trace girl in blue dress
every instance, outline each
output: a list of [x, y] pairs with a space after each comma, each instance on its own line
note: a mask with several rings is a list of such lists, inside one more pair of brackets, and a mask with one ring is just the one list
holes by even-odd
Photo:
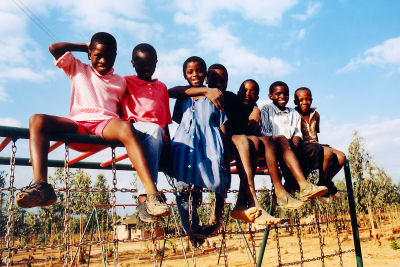
[[[199, 220], [196, 208], [200, 201], [201, 195], [192, 191], [192, 219], [190, 224], [189, 203], [190, 192], [180, 192], [176, 193], [176, 200], [183, 227], [186, 233], [191, 235], [191, 242], [196, 247], [200, 245], [204, 242], [204, 237], [216, 231], [221, 224], [223, 209], [224, 198], [230, 186], [230, 170], [224, 159], [224, 143], [223, 139], [225, 132], [225, 128], [224, 124], [227, 119], [225, 113], [217, 109], [213, 103], [207, 98], [203, 96], [196, 96], [178, 99], [175, 105], [172, 119], [177, 122], [179, 126], [171, 143], [171, 147], [174, 175], [175, 175], [174, 186], [177, 190], [185, 190], [189, 189], [191, 184], [196, 187], [209, 189], [216, 193], [216, 198], [215, 209], [210, 219], [210, 224], [204, 227], [199, 225]], [[203, 59], [194, 56], [189, 58], [184, 62], [183, 69], [184, 76], [190, 86], [184, 89], [190, 91], [189, 87], [202, 87], [207, 73], [206, 65]], [[170, 97], [175, 97], [179, 95], [177, 92], [183, 87], [176, 87], [169, 90]]]

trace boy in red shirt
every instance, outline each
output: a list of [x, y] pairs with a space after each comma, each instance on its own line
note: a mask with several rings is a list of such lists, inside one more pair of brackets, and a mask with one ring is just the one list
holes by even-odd
[[[165, 84], [151, 77], [155, 71], [157, 60], [157, 54], [155, 49], [149, 44], [145, 43], [141, 43], [134, 48], [132, 54], [132, 66], [136, 71], [137, 75], [124, 76], [127, 86], [127, 93], [122, 103], [123, 119], [130, 121], [135, 129], [136, 136], [143, 149], [152, 178], [155, 184], [157, 184], [159, 163], [161, 153], [165, 140], [169, 140], [169, 134], [167, 125], [171, 123], [171, 118], [169, 106], [169, 95]], [[157, 221], [159, 217], [149, 214], [144, 203], [146, 200], [147, 196], [141, 184], [139, 184], [139, 191], [138, 204], [137, 208], [139, 216], [142, 221], [152, 223]]]

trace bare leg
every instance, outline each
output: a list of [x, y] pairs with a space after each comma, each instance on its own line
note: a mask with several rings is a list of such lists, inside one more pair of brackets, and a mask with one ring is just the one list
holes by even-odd
[[[345, 163], [346, 161], [346, 155], [342, 152], [333, 148], [330, 148], [332, 151], [334, 155], [332, 159], [332, 163], [328, 171], [327, 179], [332, 180], [332, 179], [341, 169]], [[335, 157], [336, 155], [336, 159]]]
[[[231, 214], [231, 218], [242, 220], [249, 222], [254, 222], [255, 219], [259, 214], [257, 206], [260, 206], [257, 200], [254, 185], [254, 171], [256, 168], [256, 162], [254, 145], [250, 146], [249, 139], [244, 135], [235, 135], [231, 137], [234, 145], [235, 145], [236, 151], [235, 155], [236, 163], [240, 180], [239, 193], [237, 202]], [[252, 154], [250, 150], [252, 150]]]
[[118, 119], [112, 119], [103, 130], [103, 136], [105, 140], [110, 141], [119, 141], [123, 143], [127, 151], [130, 160], [135, 167], [146, 191], [148, 195], [157, 194], [157, 189], [152, 179], [141, 147], [135, 136], [133, 127], [131, 123]]
[[290, 146], [288, 139], [283, 136], [273, 136], [272, 138], [274, 142], [279, 148], [283, 159], [299, 185], [300, 189], [301, 190], [307, 186], [308, 184], [302, 170], [298, 160], [294, 152]]
[[63, 132], [76, 132], [78, 127], [72, 120], [66, 118], [43, 114], [35, 114], [31, 116], [29, 123], [29, 129], [30, 137], [29, 142], [30, 152], [33, 170], [34, 182], [47, 182], [48, 168], [49, 135], [50, 133]]
[[326, 185], [328, 180], [328, 175], [330, 168], [330, 167], [333, 162], [332, 163], [333, 156], [333, 152], [331, 148], [329, 147], [323, 147], [324, 158], [323, 159], [322, 169], [320, 169], [321, 175], [321, 181], [319, 181], [319, 184], [324, 185]]

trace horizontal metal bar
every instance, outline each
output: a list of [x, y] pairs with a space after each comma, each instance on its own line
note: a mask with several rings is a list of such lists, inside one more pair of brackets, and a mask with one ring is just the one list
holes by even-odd
[[[96, 169], [105, 170], [103, 169], [112, 170], [111, 165], [105, 167], [101, 167], [99, 162], [78, 162], [68, 166], [71, 168], [92, 169]], [[15, 164], [19, 166], [31, 166], [30, 159], [28, 158], [16, 158], [15, 160]], [[64, 166], [64, 161], [62, 160], [48, 160], [48, 167], [59, 167], [63, 168]], [[118, 170], [122, 170], [133, 171], [132, 165], [128, 164], [115, 164], [116, 169]], [[10, 163], [10, 157], [0, 157], [0, 165], [9, 165]]]

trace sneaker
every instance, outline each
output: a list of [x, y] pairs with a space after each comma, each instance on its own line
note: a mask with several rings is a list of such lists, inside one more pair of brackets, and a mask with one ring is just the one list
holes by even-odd
[[158, 192], [159, 193], [153, 194], [148, 196], [145, 202], [148, 213], [155, 216], [167, 216], [171, 214], [171, 211], [166, 202], [165, 196]]
[[286, 193], [283, 197], [278, 198], [278, 197], [276, 198], [277, 202], [278, 205], [284, 208], [289, 209], [297, 209], [303, 206], [304, 204], [304, 202], [298, 200], [292, 197], [290, 194]]
[[300, 197], [303, 202], [305, 202], [309, 201], [313, 198], [316, 198], [325, 194], [328, 192], [328, 188], [325, 186], [318, 186], [308, 182], [308, 184], [305, 189], [300, 190]]
[[338, 190], [332, 181], [330, 181], [327, 186], [328, 187], [328, 191], [330, 195], [331, 195], [333, 199], [339, 199], [340, 197], [340, 192], [339, 194]]
[[33, 183], [21, 190], [18, 194], [17, 192], [15, 202], [18, 207], [23, 208], [44, 207], [52, 205], [56, 203], [57, 197], [54, 190], [52, 186], [46, 182], [40, 182], [36, 183]]
[[138, 201], [137, 205], [137, 209], [138, 215], [141, 221], [148, 223], [153, 223], [157, 222], [159, 218], [156, 216], [149, 214], [149, 213], [146, 207], [145, 202], [142, 202]]
[[222, 221], [221, 220], [214, 223], [207, 225], [201, 227], [201, 235], [206, 237], [215, 234], [220, 229], [222, 225]]
[[328, 193], [327, 193], [324, 195], [317, 198], [323, 203], [326, 204], [330, 204], [331, 200], [330, 198], [330, 194]]

